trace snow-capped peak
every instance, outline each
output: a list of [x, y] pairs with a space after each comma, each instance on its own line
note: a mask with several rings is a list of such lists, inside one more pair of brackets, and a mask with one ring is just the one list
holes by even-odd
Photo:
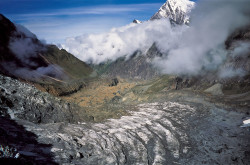
[[142, 23], [142, 21], [135, 19], [134, 18], [133, 23], [140, 24]]
[[167, 2], [162, 5], [158, 12], [154, 14], [151, 18], [151, 20], [164, 18], [168, 18], [172, 21], [178, 24], [184, 24], [182, 23], [188, 24], [189, 22], [189, 14], [194, 7], [196, 3], [188, 0], [167, 0]]

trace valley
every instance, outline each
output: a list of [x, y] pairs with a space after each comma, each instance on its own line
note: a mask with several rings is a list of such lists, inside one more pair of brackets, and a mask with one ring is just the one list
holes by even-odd
[[[12, 121], [14, 119], [17, 124], [23, 126], [26, 131], [34, 133], [37, 137], [37, 142], [42, 145], [38, 149], [28, 145], [29, 143], [19, 144], [16, 138], [17, 130], [8, 128], [8, 132], [4, 131], [9, 140], [5, 143], [15, 147], [20, 155], [19, 163], [33, 163], [39, 161], [39, 165], [53, 160], [60, 164], [173, 164], [195, 164], [199, 163], [208, 164], [224, 164], [225, 162], [229, 164], [249, 164], [249, 131], [245, 128], [241, 128], [242, 120], [246, 118], [249, 109], [242, 108], [237, 105], [235, 109], [227, 104], [223, 104], [216, 95], [217, 101], [211, 102], [211, 96], [187, 89], [176, 90], [174, 84], [161, 86], [158, 80], [151, 84], [139, 84], [130, 88], [123, 82], [115, 88], [108, 86], [109, 83], [99, 84], [101, 89], [87, 89], [85, 94], [84, 90], [74, 94], [70, 98], [86, 94], [87, 96], [91, 92], [100, 92], [99, 99], [105, 98], [106, 103], [98, 102], [93, 102], [89, 104], [79, 105], [78, 110], [70, 105], [66, 105], [73, 109], [67, 112], [67, 108], [63, 111], [62, 103], [58, 104], [61, 115], [69, 118], [54, 118], [60, 115], [38, 116], [36, 113], [33, 119], [32, 114], [21, 117], [24, 114], [30, 114], [17, 111], [19, 107], [11, 107], [12, 100], [16, 94], [11, 94], [6, 100], [5, 106], [9, 109], [10, 116], [8, 120]], [[114, 91], [121, 90], [122, 86], [126, 86], [128, 91], [121, 93], [119, 100], [115, 101], [106, 97], [101, 97], [108, 95], [104, 88], [112, 88]], [[15, 80], [3, 78], [6, 83], [2, 83], [1, 89], [5, 89], [7, 94], [14, 93], [8, 90], [7, 84], [11, 84], [13, 90], [15, 89], [15, 85], [10, 83]], [[1, 130], [6, 130], [8, 126], [6, 121], [8, 114], [1, 114], [4, 123], [1, 127]], [[40, 119], [39, 124], [34, 124], [35, 118]], [[46, 115], [49, 111], [44, 113], [40, 111], [40, 115]], [[33, 103], [36, 109], [42, 109]], [[45, 100], [49, 95], [42, 95]], [[38, 99], [38, 105], [43, 106]], [[27, 136], [22, 140], [29, 140]], [[30, 96], [24, 93], [23, 97]], [[20, 107], [27, 103], [21, 103]], [[18, 84], [17, 89], [22, 84]], [[45, 145], [48, 145], [45, 151]]]
[[224, 4], [220, 2], [210, 5], [202, 20], [190, 12], [200, 12], [194, 8], [208, 4], [205, 0], [204, 4], [187, 0], [167, 0], [151, 18], [145, 21], [135, 20], [127, 26], [113, 29], [109, 33], [101, 34], [85, 35], [68, 39], [64, 45], [52, 45], [38, 39], [37, 36], [21, 25], [12, 22], [0, 13], [0, 164], [36, 165], [40, 164], [65, 165], [175, 165], [211, 164], [246, 165], [250, 164], [250, 132], [249, 128], [250, 108], [250, 18], [249, 11], [237, 3], [230, 2], [223, 8]]

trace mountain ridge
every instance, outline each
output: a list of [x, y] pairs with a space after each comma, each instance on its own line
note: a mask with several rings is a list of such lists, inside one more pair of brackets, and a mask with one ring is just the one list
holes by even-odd
[[[242, 164], [250, 164], [250, 146], [249, 142], [250, 136], [248, 128], [240, 128], [241, 124], [249, 118], [250, 110], [250, 51], [249, 47], [234, 56], [229, 55], [239, 47], [239, 43], [249, 44], [250, 39], [250, 27], [237, 30], [226, 39], [224, 45], [227, 49], [229, 58], [224, 65], [229, 65], [236, 69], [241, 68], [245, 69], [247, 75], [240, 77], [218, 79], [216, 71], [206, 72], [198, 76], [178, 75], [162, 75], [155, 71], [151, 63], [153, 58], [167, 55], [160, 52], [155, 43], [146, 52], [136, 51], [129, 59], [121, 58], [113, 62], [108, 62], [102, 66], [94, 66], [93, 69], [78, 60], [64, 50], [60, 50], [55, 46], [47, 45], [45, 50], [38, 52], [23, 48], [37, 54], [24, 52], [17, 44], [32, 45], [34, 36], [30, 34], [24, 36], [16, 34], [18, 38], [10, 38], [11, 32], [15, 31], [15, 26], [6, 20], [1, 24], [3, 19], [0, 14], [0, 27], [7, 32], [0, 31], [0, 42], [6, 43], [0, 46], [0, 63], [7, 59], [11, 62], [25, 63], [14, 69], [26, 68], [23, 73], [29, 74], [32, 70], [44, 71], [42, 76], [38, 77], [35, 85], [48, 85], [42, 88], [48, 92], [61, 97], [59, 98], [38, 90], [30, 84], [31, 80], [27, 79], [28, 83], [21, 82], [17, 79], [23, 79], [22, 75], [11, 78], [0, 74], [0, 164], [11, 164], [2, 162], [2, 158], [13, 160], [17, 165], [20, 160], [24, 164], [129, 164]], [[92, 70], [100, 73], [100, 77], [91, 80], [91, 85], [82, 88], [87, 78], [91, 77]], [[9, 41], [13, 42], [15, 48], [19, 48], [16, 54], [9, 47]], [[52, 75], [59, 72], [63, 75]], [[34, 49], [40, 48], [38, 43]], [[23, 56], [16, 56], [19, 52]], [[4, 74], [5, 70], [0, 70]], [[116, 77], [110, 82], [111, 78]], [[185, 60], [181, 58], [177, 60]]]
[[167, 0], [160, 8], [150, 19], [151, 20], [159, 19], [164, 18], [169, 18], [171, 22], [173, 22], [177, 24], [188, 24], [189, 22], [189, 15], [191, 11], [195, 6], [195, 2], [187, 0]]
[[78, 90], [86, 85], [83, 79], [87, 79], [95, 76], [95, 74], [91, 67], [86, 64], [85, 62], [81, 61], [71, 54], [64, 50], [60, 50], [59, 48], [54, 45], [50, 45], [42, 43], [34, 34], [24, 27], [20, 25], [16, 25], [3, 15], [1, 13], [0, 18], [0, 55], [0, 73], [23, 81], [28, 82], [36, 86], [40, 89], [48, 92], [55, 95], [61, 95], [65, 93], [71, 93]]

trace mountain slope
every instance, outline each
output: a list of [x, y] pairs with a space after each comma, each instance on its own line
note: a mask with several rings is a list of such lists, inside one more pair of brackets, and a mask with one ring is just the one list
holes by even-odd
[[77, 81], [82, 79], [86, 79], [93, 75], [93, 70], [85, 63], [81, 61], [75, 57], [71, 54], [64, 50], [59, 50], [56, 46], [50, 45], [45, 44], [38, 40], [36, 36], [23, 26], [13, 24], [12, 22], [2, 15], [0, 15], [0, 61], [0, 73], [5, 75], [20, 79], [36, 85], [38, 88], [51, 93], [55, 95], [61, 95], [67, 93], [71, 93], [81, 88], [85, 85], [83, 81]]
[[135, 52], [129, 59], [121, 58], [120, 58], [113, 62], [108, 62], [97, 65], [94, 66], [94, 69], [99, 73], [97, 74], [102, 75], [110, 77], [119, 77], [125, 79], [142, 79], [146, 80], [151, 79], [159, 75], [159, 71], [155, 68], [153, 66], [151, 62], [152, 62], [153, 58], [158, 57], [162, 55], [158, 49], [157, 48], [155, 44], [153, 44], [151, 48], [145, 53], [143, 53], [140, 51]]
[[188, 0], [168, 0], [167, 2], [162, 5], [158, 12], [153, 15], [150, 20], [152, 20], [164, 18], [169, 18], [170, 20], [171, 21], [178, 24], [188, 24], [189, 22], [189, 14], [194, 7], [196, 3]]
[[79, 79], [88, 77], [93, 71], [85, 62], [81, 61], [74, 56], [63, 49], [61, 50], [54, 45], [49, 45], [47, 46], [47, 50], [48, 51], [44, 52], [44, 58], [45, 56], [47, 60], [53, 64], [60, 66], [69, 77], [75, 79]]

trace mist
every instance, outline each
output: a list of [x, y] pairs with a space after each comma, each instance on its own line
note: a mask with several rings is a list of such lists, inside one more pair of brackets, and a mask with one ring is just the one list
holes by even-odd
[[[180, 41], [178, 41], [178, 47], [174, 49], [170, 49], [168, 54], [164, 57], [160, 59], [155, 59], [154, 64], [164, 73], [173, 74], [197, 75], [206, 71], [210, 71], [217, 70], [220, 65], [227, 59], [228, 52], [225, 48], [225, 42], [228, 36], [236, 29], [244, 26], [249, 24], [250, 19], [249, 15], [243, 13], [249, 9], [250, 3], [246, 1], [241, 1], [245, 3], [240, 3], [240, 1], [221, 1], [223, 0], [215, 1], [205, 1], [203, 0], [198, 3], [195, 10], [192, 13], [191, 18], [191, 23], [189, 28], [183, 33]], [[240, 73], [238, 71], [233, 73]]]
[[250, 42], [248, 41], [242, 41], [240, 42], [236, 42], [235, 45], [235, 49], [229, 54], [233, 57], [240, 57], [248, 55], [250, 51]]
[[[153, 59], [153, 65], [159, 69], [164, 74], [193, 75], [198, 75], [208, 71], [213, 71], [218, 70], [228, 57], [229, 52], [225, 48], [225, 42], [229, 35], [236, 29], [250, 24], [250, 2], [245, 0], [200, 0], [191, 14], [191, 22], [189, 26], [184, 25], [180, 26], [179, 25], [173, 26], [170, 24], [169, 19], [163, 19], [151, 21], [147, 21], [141, 24], [130, 24], [120, 28], [116, 28], [106, 33], [98, 34], [91, 34], [68, 38], [62, 47], [73, 54], [81, 60], [90, 63], [98, 64], [109, 60], [114, 61], [120, 57], [126, 56], [128, 59], [135, 51], [139, 50], [145, 52], [155, 43], [164, 56]], [[248, 42], [237, 45], [233, 51], [234, 56], [244, 55], [249, 49], [249, 42]], [[226, 77], [229, 75], [235, 75], [241, 71], [238, 70], [232, 74], [220, 74]]]
[[178, 38], [187, 27], [177, 27], [172, 29], [171, 25], [168, 19], [160, 19], [162, 20], [149, 21], [139, 24], [132, 23], [126, 26], [118, 28], [111, 29], [109, 32], [100, 34], [92, 34], [75, 37], [69, 38], [67, 39], [65, 44], [62, 45], [62, 47], [73, 54], [81, 60], [90, 63], [98, 64], [104, 62], [108, 60], [114, 61], [120, 57], [126, 56], [128, 59], [135, 51], [140, 50], [143, 52], [147, 51], [155, 42], [162, 52], [177, 46], [176, 45]]
[[5, 62], [1, 64], [10, 72], [16, 76], [21, 77], [27, 79], [34, 79], [39, 78], [45, 76], [45, 75], [55, 77], [53, 78], [58, 78], [65, 77], [64, 74], [63, 69], [56, 65], [51, 64], [47, 64], [44, 66], [38, 63], [39, 61], [33, 59], [41, 59], [41, 57], [40, 53], [46, 51], [46, 45], [38, 40], [36, 36], [27, 29], [21, 25], [19, 25], [15, 24], [16, 28], [16, 32], [14, 34], [10, 39], [9, 44], [8, 46], [12, 53], [20, 60], [21, 64], [17, 65], [16, 63], [12, 62]]

